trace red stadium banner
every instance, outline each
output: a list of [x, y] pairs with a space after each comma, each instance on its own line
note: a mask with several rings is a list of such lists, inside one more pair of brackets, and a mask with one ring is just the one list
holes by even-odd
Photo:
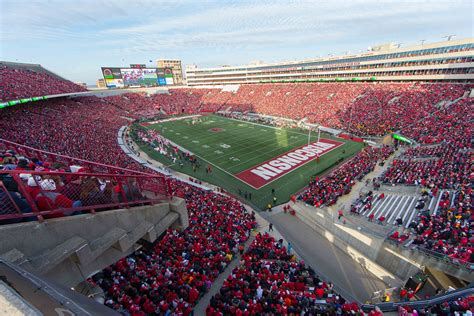
[[252, 187], [258, 189], [276, 180], [294, 170], [343, 145], [345, 143], [327, 139], [320, 139], [319, 142], [315, 142], [301, 146], [272, 159], [255, 166], [236, 174], [236, 177], [243, 181]]

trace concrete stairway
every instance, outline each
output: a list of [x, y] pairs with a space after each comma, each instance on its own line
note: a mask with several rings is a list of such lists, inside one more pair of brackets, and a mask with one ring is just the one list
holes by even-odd
[[[404, 227], [408, 228], [409, 224], [415, 219], [419, 211], [415, 209], [419, 196], [413, 195], [389, 194], [385, 193], [385, 197], [382, 199], [377, 199], [373, 204], [371, 210], [366, 210], [360, 214], [368, 218], [372, 213], [375, 220], [384, 215], [387, 224], [396, 225], [396, 219], [400, 217], [402, 219]], [[435, 212], [436, 206], [436, 198], [432, 198], [427, 204], [431, 214]]]
[[4, 226], [0, 227], [0, 238], [5, 241], [0, 244], [0, 258], [18, 265], [27, 270], [43, 275], [51, 277], [61, 284], [68, 286], [75, 286], [92, 273], [105, 267], [121, 258], [126, 256], [140, 247], [137, 243], [141, 240], [152, 243], [170, 227], [181, 228], [187, 227], [187, 212], [184, 201], [180, 199], [171, 203], [164, 203], [151, 206], [143, 206], [130, 209], [125, 209], [102, 212], [93, 215], [88, 214], [49, 220], [43, 223], [31, 222]]

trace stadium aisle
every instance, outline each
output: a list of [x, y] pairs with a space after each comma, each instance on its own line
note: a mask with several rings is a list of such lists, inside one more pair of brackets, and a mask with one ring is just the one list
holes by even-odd
[[[220, 274], [218, 278], [214, 281], [209, 291], [200, 299], [194, 310], [195, 315], [206, 315], [206, 309], [212, 297], [219, 292], [224, 282], [232, 272], [240, 263], [241, 256], [237, 254], [232, 261], [226, 268], [224, 273]], [[261, 233], [268, 232], [269, 228], [269, 222], [264, 219], [257, 211], [256, 214], [256, 220], [258, 225], [256, 229], [252, 232], [250, 237], [245, 244], [245, 252], [255, 238], [255, 235], [259, 232]], [[277, 229], [273, 228], [273, 231], [269, 232], [277, 241], [284, 237], [279, 233]], [[253, 210], [249, 207], [245, 205], [247, 211], [251, 212]], [[299, 257], [299, 253], [295, 255]], [[287, 244], [286, 240], [284, 244]]]

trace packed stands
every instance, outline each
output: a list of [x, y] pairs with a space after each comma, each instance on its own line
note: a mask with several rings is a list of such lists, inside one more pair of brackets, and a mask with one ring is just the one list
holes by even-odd
[[455, 189], [460, 185], [468, 183], [470, 179], [472, 154], [470, 151], [471, 147], [472, 123], [473, 118], [472, 109], [473, 100], [464, 99], [434, 113], [430, 116], [402, 130], [404, 134], [420, 142], [422, 146], [408, 148], [401, 158], [394, 161], [392, 166], [384, 175], [383, 182], [390, 184], [420, 185], [425, 187], [441, 189]]
[[452, 101], [462, 96], [466, 90], [466, 86], [453, 84], [412, 84], [389, 83], [373, 85], [368, 87], [363, 92], [348, 109], [338, 115], [341, 121], [345, 122], [350, 121], [349, 126], [344, 128], [350, 132], [360, 135], [366, 135], [381, 136], [400, 129], [427, 116], [431, 113], [436, 110], [436, 106], [446, 101]]
[[[107, 164], [126, 168], [137, 163], [122, 152], [116, 140], [118, 128], [129, 123], [126, 117], [131, 113], [114, 106], [104, 99], [93, 97], [85, 97], [78, 99], [53, 99], [11, 108], [4, 112], [2, 116], [0, 137], [9, 140], [22, 144], [56, 153]], [[21, 124], [17, 124], [20, 115], [22, 119]]]
[[409, 223], [413, 236], [413, 244], [439, 255], [444, 255], [458, 262], [474, 262], [474, 240], [471, 232], [473, 219], [472, 208], [472, 134], [472, 101], [468, 99], [463, 99], [451, 105], [440, 109], [424, 119], [401, 131], [421, 143], [420, 146], [408, 148], [400, 158], [395, 160], [382, 178], [383, 182], [394, 185], [413, 185], [418, 186], [429, 192], [436, 204], [431, 209], [427, 208], [422, 211], [415, 220]]
[[[474, 304], [474, 296], [470, 295], [472, 296], [462, 297], [454, 300], [448, 301], [443, 302], [443, 303], [432, 306], [425, 308], [419, 309], [419, 314], [423, 315], [423, 313], [428, 316], [430, 312], [431, 315], [472, 315], [472, 312]], [[413, 308], [411, 308], [404, 306], [406, 307], [401, 307], [408, 313], [413, 312]], [[405, 311], [401, 310], [399, 311], [402, 313]]]
[[16, 67], [14, 68], [2, 63], [0, 66], [0, 101], [7, 101], [32, 97], [49, 95], [87, 91], [86, 89], [69, 81], [61, 79], [45, 72], [41, 72], [29, 69], [20, 68]]
[[348, 302], [334, 291], [332, 284], [325, 282], [318, 277], [313, 270], [302, 261], [297, 261], [294, 256], [283, 244], [283, 240], [277, 241], [270, 235], [258, 233], [246, 253], [242, 256], [241, 265], [235, 268], [224, 283], [219, 293], [212, 297], [206, 312], [207, 316], [228, 315], [252, 315], [257, 314], [296, 315], [337, 314], [343, 315], [359, 312], [359, 306], [355, 303]]
[[[194, 89], [184, 88], [182, 89], [169, 89], [169, 94], [155, 94], [151, 96], [153, 102], [164, 111], [168, 114], [196, 113], [200, 111], [203, 104], [213, 104], [214, 95], [218, 94], [219, 90], [217, 89]], [[215, 108], [215, 105], [211, 106]]]
[[365, 148], [348, 162], [334, 170], [327, 176], [322, 179], [317, 178], [310, 182], [308, 189], [301, 193], [298, 198], [311, 205], [316, 207], [329, 206], [335, 204], [338, 198], [343, 195], [348, 194], [355, 183], [363, 178], [367, 174], [372, 171], [378, 162], [382, 162], [390, 156], [394, 152], [391, 147], [385, 146], [380, 148], [368, 147]]
[[[469, 87], [460, 84], [324, 83], [320, 84], [274, 84], [242, 85], [237, 93], [203, 89], [171, 89], [168, 94], [143, 95], [129, 94], [105, 98], [89, 97], [47, 100], [4, 109], [0, 123], [0, 138], [61, 154], [136, 170], [144, 169], [121, 151], [116, 142], [117, 130], [134, 119], [161, 114], [193, 113], [230, 107], [234, 110], [249, 111], [298, 119], [306, 117], [312, 122], [346, 130], [357, 135], [382, 135], [400, 128], [404, 134], [429, 147], [410, 148], [384, 174], [383, 181], [388, 184], [416, 184], [425, 186], [440, 196], [436, 214], [421, 213], [411, 226], [415, 236], [415, 244], [456, 259], [472, 261], [473, 248], [470, 227], [472, 220], [472, 190], [470, 128], [472, 100], [463, 99], [443, 109], [442, 103], [460, 98]], [[190, 314], [193, 306], [238, 251], [238, 245], [247, 239], [255, 220], [235, 200], [198, 189], [173, 180], [172, 194], [185, 198], [190, 212], [190, 228], [181, 232], [170, 230], [154, 245], [150, 245], [97, 274], [91, 281], [104, 289], [107, 305], [121, 311], [136, 315], [153, 312]], [[319, 280], [312, 270], [301, 263], [292, 261], [285, 248], [267, 236], [259, 236], [244, 256], [243, 264], [234, 271], [219, 294], [213, 297], [207, 314], [214, 315], [244, 309], [265, 312], [317, 312], [323, 309], [358, 312], [358, 306], [346, 302], [333, 291], [330, 285]], [[349, 192], [353, 185], [393, 153], [392, 147], [366, 147], [363, 151], [322, 179], [315, 179], [298, 198], [316, 207], [334, 204], [339, 197]], [[20, 158], [12, 164], [3, 151], [2, 165], [23, 165]], [[2, 87], [2, 97], [11, 95], [12, 86]], [[82, 200], [69, 196], [71, 203]], [[259, 273], [249, 274], [249, 266]], [[320, 304], [311, 304], [324, 299]]]
[[185, 231], [168, 230], [162, 238], [155, 244], [137, 251], [129, 257], [121, 259], [115, 264], [92, 277], [91, 282], [100, 286], [105, 292], [105, 304], [121, 312], [127, 312], [133, 315], [153, 314], [153, 313], [190, 315], [194, 306], [200, 297], [209, 290], [213, 282], [229, 263], [237, 252], [240, 244], [244, 243], [249, 237], [250, 231], [255, 225], [255, 216], [247, 212], [241, 204], [234, 199], [208, 192], [174, 181], [172, 186], [174, 194], [186, 199], [189, 216], [189, 226]]
[[402, 83], [303, 83], [299, 84], [268, 84], [242, 85], [239, 89], [225, 104], [235, 111], [251, 111], [264, 114], [300, 119], [307, 117], [311, 122], [320, 124], [324, 126], [346, 130], [356, 135], [367, 136], [381, 136], [411, 124], [435, 111], [438, 104], [454, 100], [462, 96], [471, 86], [459, 84], [424, 84]]
[[232, 93], [227, 91], [222, 91], [219, 89], [206, 89], [209, 91], [204, 91], [201, 100], [201, 109], [199, 109], [203, 112], [215, 112], [220, 110], [226, 104], [230, 97], [231, 97]]
[[128, 118], [133, 119], [137, 119], [150, 117], [154, 117], [159, 114], [161, 109], [159, 105], [155, 102], [154, 102], [153, 98], [143, 93], [126, 93], [126, 94], [111, 96], [107, 97], [106, 99], [109, 104], [117, 108], [118, 111], [123, 113], [122, 116]]
[[426, 114], [424, 119], [417, 121], [410, 125], [402, 129], [402, 133], [407, 136], [416, 140], [422, 144], [435, 144], [450, 140], [463, 139], [463, 142], [466, 143], [465, 139], [466, 133], [472, 132], [472, 124], [465, 124], [472, 121], [472, 108], [473, 100], [469, 98], [465, 98], [448, 106]]

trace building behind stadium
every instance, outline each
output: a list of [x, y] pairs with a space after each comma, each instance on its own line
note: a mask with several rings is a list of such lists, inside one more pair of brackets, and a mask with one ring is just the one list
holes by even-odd
[[159, 59], [157, 60], [156, 60], [158, 69], [159, 68], [170, 68], [172, 69], [174, 84], [179, 85], [183, 84], [183, 76], [182, 65], [181, 60], [177, 59]]

